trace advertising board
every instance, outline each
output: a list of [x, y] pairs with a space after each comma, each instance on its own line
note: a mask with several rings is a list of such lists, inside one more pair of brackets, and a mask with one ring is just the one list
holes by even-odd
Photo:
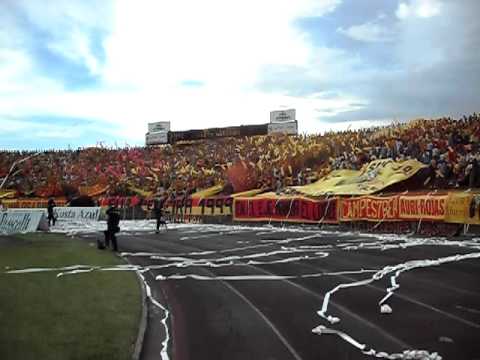
[[269, 134], [278, 133], [283, 133], [289, 135], [294, 135], [298, 134], [298, 122], [296, 121], [292, 121], [290, 122], [276, 123], [272, 123], [268, 124], [268, 132]]
[[285, 110], [281, 110], [275, 111], [270, 112], [270, 123], [281, 123], [295, 121], [296, 119], [296, 110], [294, 109], [289, 109]]
[[162, 132], [166, 132], [170, 131], [170, 122], [168, 121], [164, 121], [160, 122], [148, 123], [148, 131], [149, 133]]

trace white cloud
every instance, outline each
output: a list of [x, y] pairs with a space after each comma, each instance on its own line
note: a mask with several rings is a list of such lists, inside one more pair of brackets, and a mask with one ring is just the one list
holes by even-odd
[[[66, 91], [61, 83], [37, 75], [27, 53], [9, 54], [8, 82], [15, 88], [3, 88], [4, 94], [0, 101], [0, 116], [8, 115], [27, 118], [33, 115], [46, 115], [93, 119], [105, 124], [113, 135], [130, 143], [142, 143], [148, 121], [171, 120], [173, 129], [199, 128], [268, 122], [270, 111], [283, 105], [296, 108], [301, 119], [300, 130], [316, 131], [317, 108], [325, 107], [343, 109], [355, 99], [349, 98], [326, 101], [313, 96], [307, 97], [286, 96], [280, 93], [265, 93], [255, 89], [258, 74], [265, 66], [280, 65], [306, 66], [313, 63], [325, 65], [336, 61], [335, 53], [314, 49], [309, 37], [295, 26], [295, 21], [302, 16], [321, 16], [333, 11], [342, 0], [284, 0], [206, 1], [181, 0], [169, 3], [155, 0], [116, 0], [101, 6], [98, 12], [91, 9], [96, 9], [98, 2], [49, 2], [49, 7], [40, 1], [18, 1], [36, 27], [51, 34], [46, 47], [72, 61], [87, 66], [90, 72], [99, 76], [103, 83], [100, 88], [81, 91]], [[101, 62], [93, 52], [90, 35], [97, 28], [108, 34], [104, 41], [105, 61]], [[206, 86], [192, 88], [181, 86], [184, 80], [202, 81]], [[64, 130], [51, 129], [56, 136]]]
[[69, 126], [35, 122], [20, 120], [15, 118], [1, 117], [2, 127], [2, 132], [10, 136], [14, 135], [23, 139], [27, 139], [35, 137], [50, 139], [73, 139], [78, 136], [78, 131], [82, 132], [81, 130], [73, 131]]
[[138, 86], [174, 86], [180, 81], [186, 79], [204, 80], [212, 85], [227, 88], [236, 88], [249, 85], [255, 80], [258, 69], [265, 64], [303, 64], [309, 55], [310, 45], [304, 35], [293, 26], [293, 21], [300, 16], [315, 14], [320, 15], [332, 10], [340, 2], [336, 0], [304, 0], [292, 2], [287, 0], [239, 1], [224, 1], [206, 0], [201, 2], [182, 0], [168, 3], [150, 0], [128, 1], [120, 0], [116, 3], [111, 35], [106, 41], [107, 61], [105, 71], [105, 80], [112, 85], [127, 84]]
[[439, 15], [442, 11], [442, 3], [438, 0], [410, 0], [410, 2], [401, 2], [397, 9], [396, 14], [399, 19], [406, 19], [414, 17], [421, 18], [428, 18]]
[[57, 53], [74, 62], [81, 65], [85, 65], [89, 70], [92, 75], [100, 75], [100, 65], [98, 60], [92, 52], [90, 40], [86, 33], [82, 33], [79, 29], [75, 29], [67, 34], [62, 38], [58, 39], [47, 44], [47, 47], [54, 52]]
[[392, 41], [394, 38], [392, 32], [387, 28], [377, 23], [373, 22], [367, 22], [360, 25], [355, 25], [345, 29], [340, 27], [337, 31], [353, 39], [358, 41], [371, 42], [383, 42]]

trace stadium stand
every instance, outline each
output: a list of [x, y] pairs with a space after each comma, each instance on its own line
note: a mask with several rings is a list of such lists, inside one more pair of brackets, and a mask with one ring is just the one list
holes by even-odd
[[[428, 166], [428, 173], [420, 187], [431, 189], [470, 188], [480, 187], [480, 115], [474, 114], [460, 119], [442, 118], [434, 120], [413, 120], [409, 122], [352, 131], [326, 133], [322, 135], [304, 135], [294, 136], [278, 135], [209, 139], [186, 144], [181, 143], [156, 147], [133, 147], [114, 149], [99, 147], [71, 150], [35, 152], [17, 151], [0, 151], [0, 178], [7, 177], [2, 191], [4, 195], [9, 191], [20, 197], [37, 197], [62, 196], [69, 198], [80, 195], [142, 196], [147, 197], [156, 193], [160, 187], [176, 192], [190, 193], [219, 184], [224, 184], [224, 193], [239, 192], [258, 188], [277, 191], [292, 185], [305, 185], [325, 176], [335, 169], [359, 169], [371, 160], [391, 158], [398, 161], [417, 159]], [[12, 164], [31, 155], [12, 170]]]

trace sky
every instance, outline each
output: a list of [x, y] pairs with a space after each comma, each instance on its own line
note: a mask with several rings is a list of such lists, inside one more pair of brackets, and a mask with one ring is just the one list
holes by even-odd
[[0, 0], [0, 149], [39, 149], [95, 146], [100, 143], [109, 146], [143, 145], [148, 122], [171, 121], [172, 131], [238, 125], [268, 123], [271, 110], [295, 108], [301, 133], [312, 133], [380, 125], [422, 117], [459, 116], [479, 111], [480, 67], [480, 0], [179, 0], [173, 1], [151, 0]]

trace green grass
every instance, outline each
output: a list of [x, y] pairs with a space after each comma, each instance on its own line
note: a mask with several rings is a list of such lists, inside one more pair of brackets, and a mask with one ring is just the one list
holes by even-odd
[[56, 272], [17, 274], [5, 274], [6, 267], [13, 269], [29, 267], [57, 267], [81, 264], [88, 265], [114, 265], [125, 263], [109, 251], [100, 251], [84, 241], [53, 234], [32, 234], [0, 238], [0, 360], [101, 359], [110, 359], [119, 360], [131, 358], [136, 338], [141, 311], [141, 300], [139, 284], [133, 272], [96, 272], [72, 275], [56, 278]]

